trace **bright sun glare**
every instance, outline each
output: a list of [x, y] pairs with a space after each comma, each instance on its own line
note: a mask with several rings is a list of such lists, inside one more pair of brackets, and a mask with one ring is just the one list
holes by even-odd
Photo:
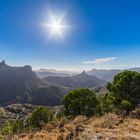
[[62, 39], [63, 37], [63, 29], [68, 27], [68, 26], [63, 24], [62, 21], [64, 16], [61, 16], [61, 17], [57, 19], [52, 15], [50, 15], [51, 19], [51, 23], [50, 24], [46, 24], [46, 27], [51, 29], [50, 36], [51, 37], [54, 35], [59, 35]]

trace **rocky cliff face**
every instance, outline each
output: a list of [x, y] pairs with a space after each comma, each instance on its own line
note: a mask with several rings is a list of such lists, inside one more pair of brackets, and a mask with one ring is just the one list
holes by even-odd
[[[38, 78], [32, 70], [31, 66], [17, 67], [13, 67], [9, 66], [4, 62], [6, 61], [2, 61], [0, 64], [0, 105], [5, 105], [13, 103], [32, 103], [40, 105], [50, 105], [56, 105], [60, 103], [60, 99], [62, 96], [64, 92], [64, 91], [62, 88], [51, 86], [48, 82]], [[51, 104], [50, 103], [50, 98], [52, 98], [52, 100]], [[43, 103], [42, 101], [43, 99]]]

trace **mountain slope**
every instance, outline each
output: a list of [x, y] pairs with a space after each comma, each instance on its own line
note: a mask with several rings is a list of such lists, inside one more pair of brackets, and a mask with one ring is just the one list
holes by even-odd
[[87, 74], [86, 73], [84, 70], [83, 72], [77, 75], [70, 77], [49, 77], [43, 78], [47, 81], [51, 83], [53, 83], [57, 85], [60, 85], [65, 87], [72, 88], [72, 89], [75, 88], [79, 87], [86, 88], [91, 88], [100, 86], [104, 84], [106, 82], [102, 80], [101, 80], [98, 78], [94, 76], [91, 76]]
[[[8, 66], [3, 60], [0, 64], [0, 105], [4, 105], [14, 103], [31, 103], [41, 105], [56, 105], [60, 103], [60, 99], [65, 91], [62, 88], [53, 86], [46, 81], [38, 78], [32, 70], [33, 69], [29, 66], [19, 67], [14, 67]], [[51, 97], [51, 101], [50, 103], [50, 99]]]

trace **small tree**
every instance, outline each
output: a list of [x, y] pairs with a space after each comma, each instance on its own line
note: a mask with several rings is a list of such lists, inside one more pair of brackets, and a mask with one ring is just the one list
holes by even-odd
[[42, 123], [47, 123], [53, 119], [53, 114], [49, 108], [41, 106], [37, 107], [32, 113], [31, 116], [29, 116], [28, 120], [30, 125], [33, 127], [37, 127], [41, 128], [42, 126], [41, 122]]
[[123, 100], [127, 100], [131, 102], [132, 100], [132, 102], [136, 102], [137, 99], [140, 99], [140, 74], [136, 72], [132, 71], [125, 71], [123, 72], [122, 72], [116, 75], [113, 80], [112, 83], [108, 83], [107, 88], [109, 91], [113, 93], [113, 94], [120, 103]]
[[85, 89], [79, 88], [71, 91], [63, 97], [62, 102], [63, 106], [64, 104], [65, 114], [68, 115], [85, 115], [90, 116], [96, 113], [98, 113], [98, 105], [99, 103], [95, 93], [92, 91], [88, 89]]

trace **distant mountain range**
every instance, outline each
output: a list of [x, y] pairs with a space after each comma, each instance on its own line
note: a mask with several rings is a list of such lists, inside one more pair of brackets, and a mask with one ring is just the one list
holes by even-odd
[[44, 79], [50, 83], [56, 84], [57, 86], [61, 86], [66, 87], [70, 89], [77, 88], [77, 87], [88, 88], [93, 88], [101, 86], [105, 84], [107, 82], [100, 79], [95, 76], [88, 75], [84, 70], [83, 72], [74, 76], [64, 77], [59, 77], [51, 76], [44, 78]]
[[108, 70], [104, 69], [94, 69], [90, 71], [87, 71], [87, 74], [96, 76], [101, 79], [107, 81], [111, 81], [116, 74], [125, 70], [129, 70], [139, 72], [140, 74], [140, 68], [139, 67], [137, 68], [123, 69], [124, 70], [118, 69], [112, 69]]
[[[103, 69], [93, 69], [89, 71], [87, 71], [85, 72], [89, 75], [95, 76], [100, 79], [103, 80], [107, 81], [111, 81], [116, 74], [122, 71], [124, 71], [124, 69], [109, 69], [111, 70]], [[36, 73], [38, 77], [42, 78], [49, 77], [69, 77], [79, 74], [75, 72], [62, 71], [58, 71], [54, 69], [44, 69], [42, 70], [42, 69], [34, 72]], [[126, 70], [136, 71], [140, 73], [140, 67], [136, 68], [132, 68]]]
[[8, 66], [3, 60], [0, 64], [0, 105], [5, 105], [15, 103], [28, 103], [40, 105], [56, 105], [60, 103], [61, 98], [64, 94], [65, 90], [63, 88], [54, 86], [49, 84], [50, 83], [42, 79], [39, 79], [34, 72], [33, 72], [31, 67], [30, 66], [18, 67], [14, 67]]

